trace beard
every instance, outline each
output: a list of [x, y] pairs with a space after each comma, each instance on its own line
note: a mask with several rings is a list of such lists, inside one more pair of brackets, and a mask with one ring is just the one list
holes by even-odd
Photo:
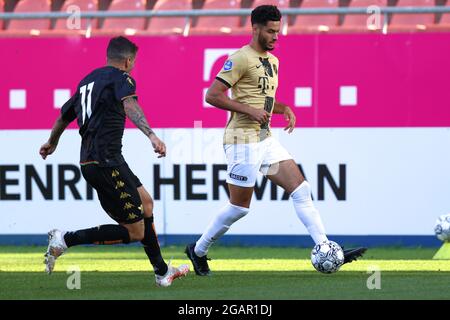
[[266, 51], [271, 51], [275, 48], [273, 47], [269, 47], [268, 42], [264, 37], [260, 36], [258, 38], [259, 45], [262, 46], [260, 47]]

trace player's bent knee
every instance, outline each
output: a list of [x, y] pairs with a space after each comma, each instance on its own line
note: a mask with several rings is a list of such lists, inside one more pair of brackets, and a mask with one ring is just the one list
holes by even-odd
[[278, 174], [280, 167], [280, 163], [276, 163], [271, 165], [270, 166], [267, 170], [266, 176], [267, 174], [267, 176], [274, 175]]
[[230, 204], [238, 207], [247, 208], [247, 210], [250, 206], [251, 199], [247, 200], [233, 201], [230, 200]]
[[130, 242], [135, 242], [140, 241], [144, 238], [145, 230], [145, 226], [143, 222], [143, 220], [141, 220], [137, 222], [132, 224], [126, 225], [124, 226], [128, 229], [130, 237]]
[[144, 232], [143, 230], [141, 231], [137, 234], [136, 235], [134, 239], [134, 241], [142, 241], [144, 238]]
[[290, 195], [294, 201], [305, 202], [307, 202], [312, 201], [311, 192], [312, 190], [310, 184], [305, 179], [301, 184], [296, 187]]
[[237, 194], [233, 193], [235, 194], [231, 194], [230, 200], [230, 204], [232, 204], [232, 205], [245, 208], [249, 208], [252, 197], [252, 193], [247, 194], [245, 193]]
[[233, 223], [247, 215], [249, 212], [249, 208], [240, 206], [232, 205], [234, 204], [229, 203], [230, 211], [232, 213], [230, 216], [231, 223]]
[[233, 205], [246, 208], [249, 208], [252, 197], [254, 191], [254, 187], [241, 187], [235, 186], [231, 184], [228, 184], [229, 189], [230, 193], [230, 198], [229, 202]]
[[229, 203], [223, 207], [220, 213], [217, 217], [217, 221], [222, 225], [225, 226], [230, 226], [237, 221], [242, 218], [249, 213], [249, 208], [238, 206], [231, 203]]
[[142, 241], [144, 237], [144, 233], [143, 229], [142, 231], [138, 230], [140, 231], [136, 231], [130, 232], [130, 241], [133, 242]]

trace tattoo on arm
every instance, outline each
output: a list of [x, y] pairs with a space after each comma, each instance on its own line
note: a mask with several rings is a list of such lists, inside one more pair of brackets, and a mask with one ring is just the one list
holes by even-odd
[[50, 137], [48, 141], [49, 143], [53, 145], [57, 145], [60, 137], [66, 128], [69, 124], [69, 122], [67, 122], [61, 118], [61, 115], [56, 121], [52, 129]]
[[125, 99], [123, 103], [126, 115], [147, 137], [154, 133], [153, 131], [150, 127], [144, 114], [142, 110], [138, 104], [135, 98], [131, 97]]

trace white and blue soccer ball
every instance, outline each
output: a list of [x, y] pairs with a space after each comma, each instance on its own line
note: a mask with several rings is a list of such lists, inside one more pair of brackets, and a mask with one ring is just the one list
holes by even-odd
[[315, 245], [311, 253], [311, 261], [313, 265], [316, 270], [322, 273], [332, 273], [337, 272], [344, 262], [344, 253], [342, 249], [336, 242], [330, 241], [326, 241]]
[[446, 215], [441, 215], [437, 220], [434, 228], [435, 234], [439, 240], [444, 241], [450, 241], [450, 214], [444, 214]]

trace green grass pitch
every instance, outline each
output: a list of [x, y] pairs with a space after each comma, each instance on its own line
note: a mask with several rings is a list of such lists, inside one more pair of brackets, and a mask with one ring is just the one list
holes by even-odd
[[[210, 299], [214, 300], [241, 299], [421, 299], [450, 299], [450, 260], [431, 260], [436, 250], [428, 248], [371, 248], [361, 260], [343, 266], [339, 272], [331, 275], [321, 274], [314, 270], [309, 259], [310, 249], [292, 248], [280, 248], [214, 247], [210, 252], [213, 275], [209, 277], [198, 277], [192, 272], [186, 277], [175, 281], [170, 288], [160, 288], [156, 287], [150, 265], [142, 248], [135, 246], [84, 247], [72, 248], [58, 260], [53, 274], [49, 276], [44, 272], [43, 255], [45, 247], [0, 247], [0, 299], [171, 299]], [[173, 264], [189, 263], [183, 252], [183, 247], [163, 247], [163, 254], [166, 260], [172, 259]], [[81, 270], [81, 290], [68, 290], [66, 284], [69, 276], [67, 270], [73, 266]], [[381, 289], [367, 289], [367, 281], [372, 274], [367, 271], [374, 268], [379, 268], [381, 277]]]

